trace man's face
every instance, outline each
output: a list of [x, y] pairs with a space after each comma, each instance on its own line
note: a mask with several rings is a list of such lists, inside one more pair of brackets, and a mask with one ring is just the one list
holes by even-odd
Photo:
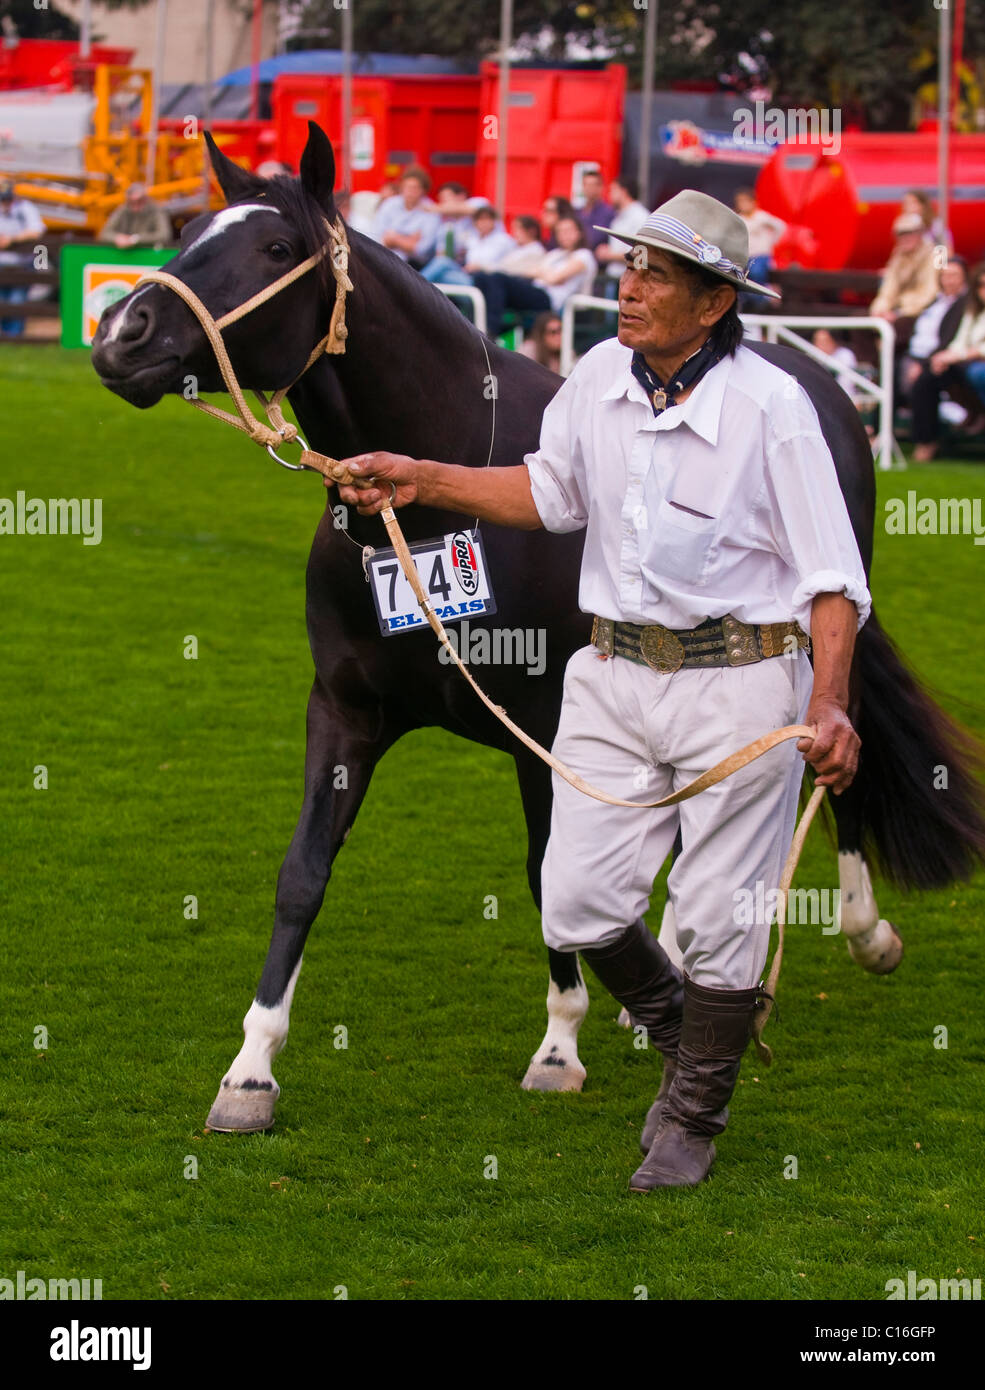
[[957, 264], [949, 264], [940, 270], [939, 277], [941, 292], [947, 296], [955, 296], [962, 293], [966, 287], [966, 278], [963, 268]]
[[127, 206], [134, 210], [138, 210], [142, 209], [146, 202], [146, 193], [144, 189], [140, 188], [131, 188], [127, 193]]
[[[709, 295], [692, 296], [689, 280], [680, 261], [668, 252], [647, 247], [629, 248], [627, 269], [620, 278], [618, 341], [636, 351], [671, 355], [679, 348], [683, 349], [721, 317], [713, 312], [709, 315]], [[644, 250], [646, 254], [645, 269], [634, 268], [641, 263]]]
[[583, 190], [587, 200], [590, 204], [601, 200], [603, 182], [600, 176], [594, 173], [585, 173], [582, 180]]
[[482, 213], [476, 216], [474, 220], [476, 229], [480, 237], [486, 237], [495, 229], [495, 219], [487, 214]]
[[403, 179], [401, 189], [406, 207], [414, 207], [421, 201], [424, 195], [424, 187], [416, 177]]
[[917, 249], [921, 244], [923, 240], [923, 234], [919, 231], [909, 231], [896, 234], [896, 243], [897, 249], [905, 253], [911, 253]]

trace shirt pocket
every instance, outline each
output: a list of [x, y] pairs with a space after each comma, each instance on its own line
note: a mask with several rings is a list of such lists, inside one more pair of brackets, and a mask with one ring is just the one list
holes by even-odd
[[718, 522], [718, 517], [699, 515], [675, 505], [668, 499], [661, 499], [655, 510], [643, 566], [647, 578], [659, 585], [660, 577], [675, 580], [687, 586], [701, 587], [711, 563]]

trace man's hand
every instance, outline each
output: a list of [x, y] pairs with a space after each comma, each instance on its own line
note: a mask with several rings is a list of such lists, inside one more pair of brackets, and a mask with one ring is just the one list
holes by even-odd
[[815, 727], [816, 733], [813, 739], [803, 738], [798, 741], [797, 748], [816, 771], [815, 785], [829, 786], [836, 795], [842, 793], [853, 781], [857, 768], [860, 746], [860, 740], [845, 712], [837, 702], [828, 696], [811, 700], [804, 722]]
[[[391, 484], [396, 484], [397, 490], [393, 505], [398, 508], [418, 500], [418, 461], [410, 457], [384, 452], [374, 452], [339, 461], [355, 476], [353, 485], [339, 485], [339, 497], [342, 502], [356, 507], [360, 515], [371, 516], [390, 503]], [[333, 486], [332, 479], [325, 479], [325, 486]]]

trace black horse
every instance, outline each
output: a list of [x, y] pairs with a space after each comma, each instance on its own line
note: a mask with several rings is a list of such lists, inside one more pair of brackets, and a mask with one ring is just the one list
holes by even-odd
[[[269, 1127], [278, 1093], [270, 1062], [287, 1037], [289, 1011], [306, 935], [322, 904], [332, 864], [354, 821], [378, 759], [406, 731], [434, 724], [514, 756], [528, 832], [527, 876], [537, 904], [552, 801], [549, 769], [514, 740], [481, 704], [456, 670], [441, 662], [430, 630], [382, 638], [363, 571], [364, 547], [388, 544], [380, 519], [346, 515], [331, 492], [314, 539], [307, 570], [307, 623], [316, 673], [308, 705], [305, 792], [299, 821], [279, 875], [273, 936], [257, 992], [244, 1024], [246, 1041], [223, 1082], [208, 1122], [212, 1128], [241, 1131]], [[289, 393], [291, 403], [311, 447], [339, 458], [379, 449], [479, 467], [518, 464], [537, 444], [542, 413], [561, 383], [557, 375], [484, 339], [445, 297], [388, 250], [352, 231], [345, 355], [322, 357]], [[966, 877], [985, 854], [985, 830], [971, 742], [924, 694], [873, 615], [858, 636], [851, 711], [864, 751], [852, 789], [833, 801], [838, 835], [843, 927], [855, 958], [878, 972], [894, 968], [902, 948], [893, 926], [879, 918], [863, 854], [900, 886], [924, 888]], [[181, 253], [167, 268], [194, 290], [217, 319], [325, 245], [325, 217], [334, 220], [335, 161], [327, 137], [312, 124], [298, 179], [263, 180], [238, 168], [210, 144], [213, 167], [230, 207], [184, 228]], [[538, 677], [516, 663], [485, 666], [480, 676], [489, 694], [540, 742], [549, 746], [556, 731], [566, 659], [589, 640], [589, 621], [576, 602], [582, 535], [519, 531], [484, 524], [481, 530], [499, 611], [470, 624], [546, 633], [546, 670]], [[169, 289], [151, 284], [106, 311], [93, 344], [93, 364], [105, 386], [144, 409], [194, 376], [203, 392], [223, 389], [213, 354], [196, 318]], [[326, 330], [335, 287], [329, 259], [225, 332], [229, 353], [242, 386], [269, 391], [290, 385]], [[758, 345], [753, 349], [800, 380], [817, 408], [868, 572], [872, 552], [875, 494], [871, 447], [848, 398], [828, 372], [792, 348]], [[549, 952], [548, 1032], [522, 1083], [539, 1090], [579, 1089], [585, 1076], [575, 1042], [588, 1003], [576, 956]], [[400, 513], [410, 542], [460, 530], [462, 517], [413, 506]], [[949, 768], [948, 792], [934, 790], [934, 768]]]

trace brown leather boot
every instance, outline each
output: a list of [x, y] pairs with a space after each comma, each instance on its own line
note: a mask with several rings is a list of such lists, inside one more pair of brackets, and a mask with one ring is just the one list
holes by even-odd
[[600, 981], [629, 1013], [633, 1025], [646, 1027], [649, 1043], [665, 1055], [665, 1078], [676, 1054], [680, 1037], [684, 995], [681, 975], [641, 917], [615, 940], [605, 945], [581, 950], [580, 954]]
[[684, 978], [684, 1014], [676, 1067], [648, 1155], [630, 1181], [630, 1191], [644, 1193], [658, 1187], [696, 1185], [707, 1176], [716, 1155], [712, 1137], [724, 1130], [727, 1119], [727, 1105], [736, 1085], [742, 1056], [750, 1036], [751, 1021], [761, 989], [723, 990], [700, 986]]

